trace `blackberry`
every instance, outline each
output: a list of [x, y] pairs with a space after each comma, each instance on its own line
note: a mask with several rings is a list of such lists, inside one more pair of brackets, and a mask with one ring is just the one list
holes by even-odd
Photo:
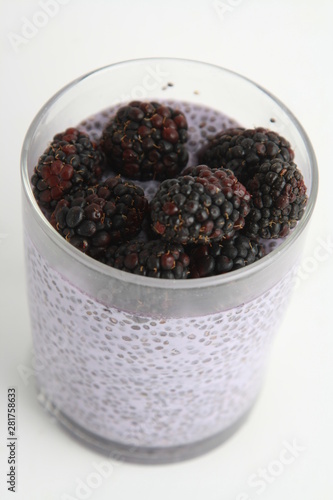
[[187, 140], [187, 122], [185, 116], [179, 111], [155, 102], [146, 102], [134, 101], [125, 106], [121, 107], [104, 129], [101, 142], [101, 146], [106, 156], [112, 170], [132, 179], [141, 180], [148, 180], [153, 179], [160, 180], [175, 177], [188, 162], [188, 153], [184, 145]]
[[241, 185], [231, 171], [226, 169], [218, 169], [212, 170], [204, 164], [187, 170], [194, 175], [184, 175], [177, 178], [163, 181], [151, 203], [152, 229], [165, 240], [186, 244], [193, 243], [207, 243], [213, 241], [218, 241], [225, 237], [231, 237], [235, 231], [241, 229], [245, 222], [244, 218], [248, 215], [250, 208], [250, 196], [242, 184]]
[[94, 184], [102, 174], [102, 165], [103, 155], [97, 148], [96, 144], [90, 141], [89, 137], [84, 133], [75, 128], [68, 128], [65, 132], [55, 135], [51, 143], [39, 159], [31, 179], [34, 195], [40, 205], [48, 209], [54, 208], [59, 200], [67, 193], [76, 189], [83, 184]]
[[138, 234], [148, 207], [148, 203], [141, 188], [123, 180], [119, 176], [108, 179], [96, 186], [83, 188], [72, 195], [68, 195], [65, 199], [60, 200], [51, 217], [51, 223], [65, 239], [82, 251], [92, 256], [100, 258], [106, 248], [113, 243], [127, 241]]
[[144, 276], [168, 279], [186, 279], [189, 274], [189, 268], [190, 258], [185, 252], [182, 244], [171, 243], [160, 240], [154, 240], [146, 242], [139, 240], [133, 240], [118, 247], [113, 246], [107, 250], [105, 263], [113, 267], [130, 273]]
[[219, 133], [214, 137], [199, 151], [198, 156], [200, 162], [205, 163], [213, 168], [218, 168], [223, 167], [232, 170], [237, 178], [247, 187], [247, 182], [255, 174], [257, 165], [268, 159], [272, 159], [277, 158], [288, 162], [294, 160], [294, 153], [289, 142], [275, 132], [260, 127], [255, 129], [233, 128]]
[[294, 228], [303, 215], [307, 201], [306, 188], [302, 175], [295, 163], [276, 159], [272, 160], [267, 160], [258, 167], [257, 172], [252, 179], [248, 181], [247, 186], [250, 193], [251, 193], [253, 206], [247, 219], [244, 230], [248, 235], [253, 236], [258, 235], [262, 238], [269, 239], [281, 238], [287, 236], [292, 228]]
[[258, 260], [264, 256], [264, 250], [262, 245], [255, 240], [240, 234], [236, 234], [233, 238], [219, 242], [215, 242], [194, 247], [190, 253], [190, 278], [199, 278], [222, 274], [238, 269], [242, 268]]

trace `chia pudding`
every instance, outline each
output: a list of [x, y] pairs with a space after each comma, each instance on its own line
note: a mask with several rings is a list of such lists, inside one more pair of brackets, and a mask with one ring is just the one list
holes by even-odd
[[[272, 341], [290, 297], [299, 256], [290, 261], [276, 250], [285, 240], [278, 238], [259, 241], [266, 255], [275, 250], [277, 265], [253, 272], [258, 263], [230, 272], [222, 288], [218, 276], [186, 280], [186, 286], [172, 279], [167, 287], [163, 282], [167, 280], [129, 274], [83, 254], [59, 236], [55, 245], [46, 239], [39, 222], [25, 211], [25, 239], [28, 291], [35, 355], [38, 361], [36, 377], [40, 400], [68, 429], [86, 442], [117, 457], [157, 462], [176, 460], [197, 454], [216, 444], [249, 412], [259, 393]], [[186, 116], [188, 127], [187, 149], [189, 157], [187, 165], [198, 165], [198, 151], [219, 132], [242, 125], [218, 110], [200, 104], [164, 99], [163, 105], [178, 109]], [[107, 124], [122, 105], [119, 104], [85, 119], [78, 124], [68, 123], [87, 134], [92, 141], [99, 141]], [[150, 203], [154, 198], [161, 183], [155, 180], [136, 180]], [[248, 273], [248, 279], [238, 283], [243, 273]], [[118, 174], [107, 171], [102, 179]], [[302, 241], [299, 237], [297, 246], [298, 252]], [[54, 231], [50, 226], [46, 231]]]
[[262, 374], [273, 337], [289, 298], [294, 274], [293, 269], [272, 288], [253, 300], [230, 309], [205, 316], [181, 317], [142, 316], [134, 312], [107, 307], [100, 301], [88, 296], [65, 278], [53, 270], [27, 238], [28, 250], [27, 254], [29, 293], [35, 353], [38, 360], [37, 383], [43, 395], [57, 410], [89, 432], [107, 440], [140, 447], [169, 447], [190, 444], [221, 432], [238, 420], [253, 405], [261, 384]]

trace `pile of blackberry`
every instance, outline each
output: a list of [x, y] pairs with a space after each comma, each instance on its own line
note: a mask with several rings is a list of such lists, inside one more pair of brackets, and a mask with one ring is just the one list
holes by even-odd
[[[38, 161], [31, 179], [34, 195], [44, 213], [58, 233], [74, 246], [89, 256], [113, 268], [137, 275], [165, 279], [194, 279], [223, 274], [242, 268], [255, 262], [265, 256], [263, 242], [268, 239], [284, 238], [303, 216], [307, 201], [306, 187], [301, 173], [294, 162], [294, 153], [289, 142], [278, 134], [265, 128], [246, 129], [236, 128], [225, 130], [209, 140], [197, 153], [197, 164], [186, 167], [189, 155], [186, 147], [188, 123], [185, 115], [178, 110], [160, 103], [134, 101], [119, 108], [105, 127], [97, 144], [77, 128], [71, 128], [55, 136]], [[134, 182], [149, 180], [159, 181], [157, 192], [149, 203], [143, 188]]]

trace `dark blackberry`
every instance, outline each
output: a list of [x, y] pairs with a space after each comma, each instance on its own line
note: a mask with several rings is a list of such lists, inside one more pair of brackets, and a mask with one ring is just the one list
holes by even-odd
[[199, 278], [222, 274], [238, 269], [242, 268], [258, 260], [264, 256], [264, 249], [257, 241], [240, 234], [236, 234], [233, 238], [219, 242], [197, 246], [190, 251], [190, 278]]
[[188, 162], [188, 153], [184, 145], [187, 140], [187, 122], [185, 116], [179, 111], [155, 102], [146, 102], [134, 101], [125, 106], [121, 107], [104, 129], [101, 142], [101, 147], [105, 153], [111, 169], [129, 178], [139, 180], [148, 180], [153, 179], [160, 180], [175, 177]]
[[206, 166], [198, 166], [190, 170], [194, 175], [185, 175], [177, 178], [163, 181], [151, 203], [152, 229], [165, 240], [186, 244], [193, 243], [207, 243], [213, 241], [218, 241], [225, 237], [231, 237], [235, 231], [241, 229], [245, 224], [244, 218], [248, 215], [250, 208], [250, 196], [242, 184], [241, 185], [231, 171], [226, 169], [218, 169], [212, 170]]
[[90, 141], [89, 137], [84, 133], [75, 128], [69, 128], [65, 132], [55, 135], [51, 143], [39, 159], [31, 179], [34, 195], [40, 205], [46, 208], [54, 208], [59, 200], [67, 193], [76, 189], [83, 184], [88, 185], [95, 183], [97, 179], [101, 177], [102, 173], [102, 163], [103, 155], [97, 148], [96, 144]]
[[252, 178], [256, 171], [256, 166], [267, 159], [272, 159], [276, 158], [289, 162], [294, 159], [294, 153], [289, 142], [275, 132], [263, 128], [247, 129], [241, 128], [233, 128], [219, 133], [214, 137], [199, 151], [198, 155], [199, 161], [208, 165], [213, 168], [218, 168], [223, 167], [232, 170], [238, 179], [246, 186], [249, 179]]
[[244, 230], [246, 234], [253, 236], [258, 235], [262, 238], [269, 239], [281, 238], [287, 236], [291, 229], [295, 227], [297, 223], [303, 216], [307, 201], [306, 188], [301, 172], [297, 168], [296, 164], [282, 161], [278, 159], [267, 160], [259, 166], [257, 172], [252, 179], [248, 181], [247, 186], [250, 193], [251, 193], [253, 206], [247, 218]]
[[92, 256], [100, 258], [104, 249], [113, 243], [129, 240], [138, 234], [148, 207], [148, 203], [141, 188], [123, 180], [119, 177], [114, 177], [106, 180], [97, 186], [82, 188], [72, 195], [68, 196], [60, 201], [51, 217], [51, 222], [60, 234], [76, 247]]
[[189, 268], [190, 258], [185, 252], [182, 244], [171, 243], [160, 240], [154, 240], [146, 242], [139, 240], [133, 240], [118, 247], [113, 246], [107, 250], [105, 263], [113, 267], [130, 273], [144, 276], [168, 279], [186, 279], [189, 274]]

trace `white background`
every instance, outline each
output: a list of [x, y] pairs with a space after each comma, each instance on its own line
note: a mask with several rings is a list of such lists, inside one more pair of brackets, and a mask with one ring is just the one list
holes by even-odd
[[[21, 35], [25, 20], [36, 20], [41, 8], [39, 0], [0, 0], [1, 42], [1, 104], [0, 261], [1, 265], [0, 436], [0, 499], [57, 500], [88, 498], [92, 500], [141, 498], [147, 500], [257, 500], [328, 500], [333, 498], [332, 450], [333, 444], [332, 420], [333, 342], [331, 313], [332, 309], [333, 248], [332, 202], [333, 172], [332, 157], [333, 109], [332, 33], [333, 3], [329, 0], [221, 0], [219, 10], [213, 0], [130, 0], [58, 1], [59, 10], [29, 39], [14, 39], [14, 35]], [[282, 100], [298, 118], [310, 136], [318, 159], [320, 174], [319, 198], [312, 221], [301, 267], [302, 275], [275, 343], [264, 388], [252, 414], [240, 431], [221, 447], [200, 458], [179, 464], [164, 466], [138, 466], [109, 461], [70, 438], [46, 415], [36, 401], [32, 370], [32, 345], [25, 289], [20, 198], [19, 157], [24, 135], [31, 121], [44, 102], [63, 86], [78, 76], [109, 63], [146, 56], [172, 56], [196, 59], [221, 65], [255, 80]], [[16, 494], [6, 492], [7, 453], [6, 446], [6, 389], [13, 385], [18, 389], [18, 478]], [[275, 471], [286, 441], [301, 448], [293, 462], [283, 467], [274, 479], [270, 474], [262, 493], [247, 481], [262, 468]], [[86, 483], [96, 478], [95, 463], [109, 464], [108, 476], [100, 479], [100, 485], [86, 494], [75, 490], [80, 480]], [[26, 377], [22, 377], [22, 369], [28, 370]]]

